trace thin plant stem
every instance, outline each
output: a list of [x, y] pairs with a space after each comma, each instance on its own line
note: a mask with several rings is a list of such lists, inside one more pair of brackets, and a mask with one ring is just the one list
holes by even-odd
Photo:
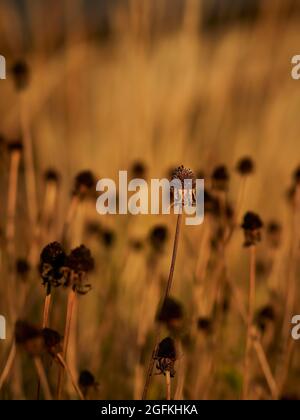
[[170, 372], [168, 369], [165, 373], [166, 389], [166, 400], [169, 401], [171, 400], [171, 381]]
[[[51, 290], [50, 286], [47, 286], [47, 290], [44, 305], [43, 314], [42, 329], [47, 328], [48, 324], [49, 317], [49, 313], [51, 301]], [[37, 400], [39, 400], [40, 391], [40, 387], [41, 383], [40, 382], [40, 378], [38, 378], [37, 391]]]
[[247, 399], [249, 388], [250, 372], [251, 352], [252, 337], [251, 337], [254, 312], [255, 300], [255, 287], [256, 279], [255, 281], [256, 259], [256, 248], [254, 244], [250, 248], [250, 277], [249, 298], [248, 309], [247, 330], [246, 349], [245, 353], [244, 370], [243, 396], [243, 399]]
[[277, 400], [279, 395], [278, 387], [270, 368], [269, 364], [266, 357], [265, 352], [264, 352], [261, 344], [260, 341], [255, 338], [253, 340], [253, 345], [255, 350], [261, 367], [269, 387], [273, 400]]
[[[182, 217], [182, 213], [179, 213], [177, 217], [176, 229], [174, 241], [173, 248], [171, 263], [170, 268], [169, 275], [162, 305], [163, 306], [166, 300], [169, 296], [173, 280], [174, 270], [175, 266], [178, 247]], [[147, 371], [146, 379], [142, 396], [142, 400], [145, 400], [147, 397], [148, 389], [150, 384], [154, 366], [159, 340], [160, 334], [160, 325], [157, 326], [156, 339], [154, 349], [152, 353], [151, 359], [150, 359]]]
[[7, 247], [10, 253], [13, 253], [14, 249], [15, 225], [16, 202], [17, 200], [18, 176], [21, 155], [20, 151], [14, 151], [11, 155], [11, 160], [9, 176], [8, 198], [7, 203], [7, 220], [6, 231]]
[[68, 365], [63, 357], [60, 353], [57, 353], [56, 356], [69, 376], [73, 386], [81, 401], [85, 399], [80, 389], [77, 384], [71, 371]]
[[35, 226], [37, 219], [38, 210], [37, 209], [36, 190], [35, 173], [34, 168], [33, 149], [32, 140], [29, 123], [28, 112], [28, 105], [27, 101], [26, 92], [22, 92], [20, 95], [20, 113], [21, 127], [24, 145], [25, 172], [25, 177], [27, 197], [28, 212], [29, 216], [32, 226]]
[[51, 293], [49, 290], [46, 295], [44, 305], [43, 316], [43, 320], [42, 327], [43, 329], [48, 327], [49, 315], [50, 308], [51, 302]]
[[41, 358], [36, 356], [33, 360], [34, 360], [34, 364], [44, 393], [46, 401], [47, 400], [52, 400], [52, 397], [50, 389], [45, 371], [44, 367], [42, 363]]
[[[73, 311], [74, 306], [76, 297], [76, 292], [72, 289], [71, 289], [68, 296], [67, 313], [66, 320], [64, 337], [63, 350], [63, 359], [66, 360], [67, 358], [68, 345], [69, 341]], [[59, 372], [58, 382], [57, 387], [57, 399], [59, 400], [61, 396], [63, 382], [64, 376], [64, 370], [62, 367]]]
[[[272, 372], [264, 350], [255, 327], [253, 327], [253, 331], [255, 335], [254, 342], [254, 349], [256, 353], [259, 362], [273, 398], [274, 399], [278, 399], [279, 392], [279, 388]], [[242, 298], [240, 293], [236, 286], [230, 281], [228, 277], [227, 278], [228, 282], [233, 291], [234, 296], [234, 300], [237, 309], [243, 321], [247, 324], [247, 316], [243, 306]]]
[[14, 340], [11, 348], [5, 365], [0, 377], [0, 390], [1, 390], [10, 372], [14, 362], [16, 355], [16, 344]]

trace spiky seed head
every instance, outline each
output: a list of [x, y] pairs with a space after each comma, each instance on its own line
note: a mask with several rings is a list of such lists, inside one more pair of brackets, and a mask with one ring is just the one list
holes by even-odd
[[192, 170], [188, 168], [186, 168], [182, 165], [181, 165], [174, 170], [172, 174], [172, 180], [179, 180], [181, 183], [183, 189], [184, 187], [184, 181], [187, 180], [191, 180], [192, 182], [192, 187], [195, 188], [196, 184], [196, 178]]
[[94, 260], [89, 249], [84, 245], [80, 245], [80, 246], [72, 250], [66, 261], [66, 266], [75, 272], [87, 272], [91, 271], [94, 267]]

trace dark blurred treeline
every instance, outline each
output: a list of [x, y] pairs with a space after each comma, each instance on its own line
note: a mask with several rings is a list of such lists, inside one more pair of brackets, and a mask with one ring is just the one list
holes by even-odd
[[[199, 7], [193, 8], [199, 14], [197, 31], [207, 34], [230, 29], [235, 25], [246, 25], [253, 24], [262, 13], [275, 16], [279, 19], [300, 19], [300, 0], [294, 0], [63, 0], [45, 0], [41, 1], [15, 0], [0, 0], [0, 48], [2, 53], [6, 53], [8, 33], [5, 37], [1, 34], [10, 28], [17, 33], [22, 41], [21, 52], [27, 52], [36, 48], [36, 33], [42, 38], [38, 44], [48, 51], [59, 48], [65, 43], [68, 36], [79, 41], [82, 37], [106, 44], [110, 44], [119, 39], [116, 27], [121, 28], [121, 33], [132, 32], [131, 27], [138, 19], [147, 33], [146, 41], [152, 41], [178, 30], [181, 26], [186, 16], [186, 10], [193, 4]], [[144, 38], [138, 33], [139, 39]]]

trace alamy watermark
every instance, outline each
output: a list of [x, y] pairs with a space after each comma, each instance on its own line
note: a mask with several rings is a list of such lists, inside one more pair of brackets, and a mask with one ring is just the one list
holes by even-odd
[[0, 315], [0, 340], [5, 340], [6, 338], [6, 320], [4, 316], [2, 315]]
[[299, 340], [300, 338], [300, 315], [294, 315], [291, 322], [294, 326], [291, 331], [291, 335], [294, 340]]
[[6, 79], [6, 61], [4, 56], [0, 55], [0, 79], [2, 80]]
[[185, 223], [188, 225], [198, 225], [203, 223], [204, 219], [204, 179], [184, 179], [184, 181], [177, 179], [170, 181], [167, 179], [151, 179], [149, 183], [146, 180], [137, 178], [128, 181], [127, 171], [119, 171], [119, 176], [118, 189], [114, 180], [107, 178], [99, 180], [95, 189], [102, 193], [98, 198], [96, 204], [96, 209], [98, 213], [102, 215], [109, 214], [130, 214], [134, 215], [143, 214], [143, 215], [150, 214], [154, 215], [175, 213], [174, 214], [186, 213]]
[[300, 78], [300, 55], [296, 55], [292, 57], [291, 62], [294, 65], [291, 72], [291, 75], [294, 80], [299, 80]]

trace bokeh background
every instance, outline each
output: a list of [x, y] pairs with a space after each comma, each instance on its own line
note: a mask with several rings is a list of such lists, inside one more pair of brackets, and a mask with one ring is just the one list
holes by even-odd
[[[59, 240], [68, 210], [74, 178], [79, 171], [89, 169], [97, 176], [117, 179], [119, 169], [132, 171], [136, 162], [143, 166], [146, 179], [166, 177], [172, 168], [182, 164], [203, 175], [209, 187], [211, 174], [216, 165], [225, 164], [231, 176], [227, 199], [234, 207], [239, 191], [240, 177], [235, 170], [237, 161], [244, 156], [251, 156], [256, 169], [248, 181], [239, 216], [248, 209], [258, 212], [264, 221], [276, 220], [283, 227], [279, 249], [270, 250], [266, 237], [258, 249], [258, 269], [257, 310], [269, 304], [278, 313], [265, 348], [275, 378], [281, 358], [280, 339], [274, 332], [282, 320], [286, 294], [291, 240], [291, 206], [286, 196], [295, 169], [299, 163], [299, 129], [300, 83], [291, 78], [291, 57], [299, 53], [300, 2], [291, 0], [102, 0], [0, 0], [0, 52], [7, 60], [7, 80], [0, 82], [1, 181], [1, 274], [0, 311], [8, 315], [8, 339], [0, 345], [0, 367], [4, 365], [10, 345], [15, 320], [20, 317], [39, 324], [44, 293], [32, 257], [29, 279], [10, 282], [10, 267], [6, 267], [5, 232], [9, 161], [6, 144], [23, 136], [20, 120], [20, 99], [14, 85], [11, 69], [16, 60], [26, 60], [30, 71], [30, 81], [25, 92], [26, 126], [30, 131], [37, 192], [38, 215], [42, 212], [45, 195], [45, 171], [51, 168], [61, 175], [50, 234], [39, 242], [40, 247], [53, 240]], [[145, 360], [139, 365], [138, 332], [142, 330], [144, 359], [150, 358], [154, 332], [154, 317], [168, 271], [174, 233], [175, 216], [98, 216], [94, 198], [82, 205], [70, 228], [67, 245], [71, 248], [83, 242], [91, 248], [96, 262], [95, 273], [91, 275], [93, 290], [79, 299], [73, 347], [69, 362], [77, 375], [83, 368], [91, 370], [99, 383], [95, 398], [138, 398], [145, 373]], [[217, 253], [210, 251], [215, 228], [207, 235], [205, 224], [197, 228], [184, 227], [180, 243], [172, 293], [184, 306], [184, 316], [180, 324], [180, 350], [178, 374], [174, 381], [177, 398], [238, 398], [241, 391], [245, 327], [232, 303], [225, 317], [217, 319], [217, 333], [209, 336], [196, 328], [197, 319], [202, 316], [212, 321], [216, 300], [215, 285]], [[36, 225], [28, 215], [23, 167], [21, 163], [16, 216], [15, 258], [29, 259]], [[1, 398], [35, 398], [35, 373], [28, 357], [21, 352], [8, 382], [1, 392]], [[243, 247], [243, 232], [237, 229], [228, 251], [228, 270], [231, 281], [238, 285], [243, 303], [247, 302], [248, 274], [248, 253]], [[299, 343], [293, 349], [286, 381], [280, 392], [280, 396], [296, 397], [300, 382]], [[168, 239], [157, 263], [153, 263], [149, 232], [160, 223], [168, 228]], [[270, 391], [255, 355], [252, 370], [252, 398], [270, 398]], [[63, 332], [66, 294], [56, 290], [50, 326]], [[150, 392], [152, 398], [164, 398], [164, 382], [161, 376], [155, 376]], [[24, 297], [11, 312], [7, 297], [12, 287]], [[198, 285], [197, 276], [205, 264], [207, 253], [208, 269]], [[294, 313], [299, 312], [299, 294], [296, 288]], [[149, 267], [155, 267], [154, 279], [149, 283]], [[69, 383], [65, 397], [74, 397]], [[103, 231], [113, 237], [112, 242], [106, 241]], [[299, 273], [294, 269], [294, 281], [298, 281]], [[55, 381], [53, 367], [49, 375]], [[297, 266], [298, 253], [292, 266]]]

